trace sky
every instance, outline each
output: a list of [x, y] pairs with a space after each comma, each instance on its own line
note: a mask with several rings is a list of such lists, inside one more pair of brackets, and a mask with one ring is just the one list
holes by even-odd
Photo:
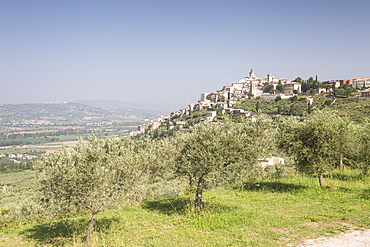
[[0, 0], [0, 83], [1, 89], [0, 104], [104, 99], [138, 103], [168, 103], [186, 106], [190, 103], [198, 101], [202, 92], [212, 92], [247, 76], [251, 68], [258, 77], [265, 77], [269, 73], [281, 78], [292, 80], [298, 76], [304, 79], [317, 76], [320, 81], [335, 79], [350, 79], [358, 77], [370, 77], [370, 0], [312, 0], [308, 1], [288, 0], [132, 0], [62, 0]]

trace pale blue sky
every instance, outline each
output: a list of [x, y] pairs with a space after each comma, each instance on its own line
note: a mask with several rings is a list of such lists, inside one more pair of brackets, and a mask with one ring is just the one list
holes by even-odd
[[211, 92], [248, 75], [249, 70], [253, 68], [257, 76], [265, 77], [267, 73], [292, 80], [298, 76], [305, 78], [318, 75], [319, 80], [338, 79], [347, 79], [370, 76], [370, 1], [316, 0], [307, 1], [295, 0], [223, 0], [188, 0], [184, 1], [168, 0], [97, 1], [93, 0], [0, 0], [0, 74], [1, 92], [0, 103], [89, 100], [97, 99], [116, 100], [127, 102], [168, 103], [184, 105], [197, 101], [201, 92]]

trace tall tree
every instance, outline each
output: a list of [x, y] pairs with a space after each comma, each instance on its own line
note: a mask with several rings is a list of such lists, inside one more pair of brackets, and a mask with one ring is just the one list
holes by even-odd
[[302, 83], [303, 81], [301, 77], [296, 77], [293, 81], [293, 82], [297, 82]]
[[278, 86], [277, 84], [276, 88], [279, 92], [283, 92], [284, 90], [284, 85], [279, 79]]

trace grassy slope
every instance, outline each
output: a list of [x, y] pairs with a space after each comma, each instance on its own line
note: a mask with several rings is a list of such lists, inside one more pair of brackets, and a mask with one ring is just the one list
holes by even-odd
[[[192, 195], [174, 199], [147, 202], [140, 207], [125, 207], [120, 210], [102, 212], [98, 217], [97, 232], [95, 236], [96, 246], [283, 246], [301, 243], [304, 239], [333, 234], [350, 229], [370, 228], [370, 200], [369, 192], [370, 178], [361, 179], [356, 173], [348, 172], [343, 175], [337, 174], [331, 179], [327, 179], [328, 187], [324, 189], [318, 188], [316, 178], [301, 176], [292, 177], [274, 181], [267, 181], [256, 184], [247, 184], [244, 190], [229, 190], [221, 189], [206, 191], [204, 197], [206, 203], [204, 212], [199, 215], [193, 213], [190, 206]], [[55, 223], [30, 226], [0, 234], [0, 245], [9, 246], [29, 246], [40, 245], [45, 246], [54, 245], [83, 246], [82, 239], [89, 214], [85, 216]]]

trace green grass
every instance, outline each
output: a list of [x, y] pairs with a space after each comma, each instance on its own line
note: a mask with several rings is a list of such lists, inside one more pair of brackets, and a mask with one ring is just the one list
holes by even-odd
[[[349, 171], [342, 173], [333, 173], [331, 177], [326, 178], [327, 186], [319, 189], [317, 178], [306, 176], [297, 176], [276, 180], [269, 180], [258, 183], [246, 183], [243, 189], [234, 190], [228, 189], [218, 189], [206, 191], [204, 195], [204, 211], [198, 215], [191, 210], [193, 195], [184, 195], [177, 198], [147, 202], [138, 207], [123, 207], [118, 210], [105, 211], [99, 214], [94, 237], [95, 246], [284, 246], [288, 244], [297, 245], [307, 239], [330, 235], [351, 229], [370, 228], [370, 178], [362, 178], [357, 171]], [[0, 247], [3, 243], [7, 246], [19, 246], [84, 246], [83, 239], [85, 228], [90, 215], [87, 215], [62, 221], [52, 222], [17, 228], [0, 234]]]

